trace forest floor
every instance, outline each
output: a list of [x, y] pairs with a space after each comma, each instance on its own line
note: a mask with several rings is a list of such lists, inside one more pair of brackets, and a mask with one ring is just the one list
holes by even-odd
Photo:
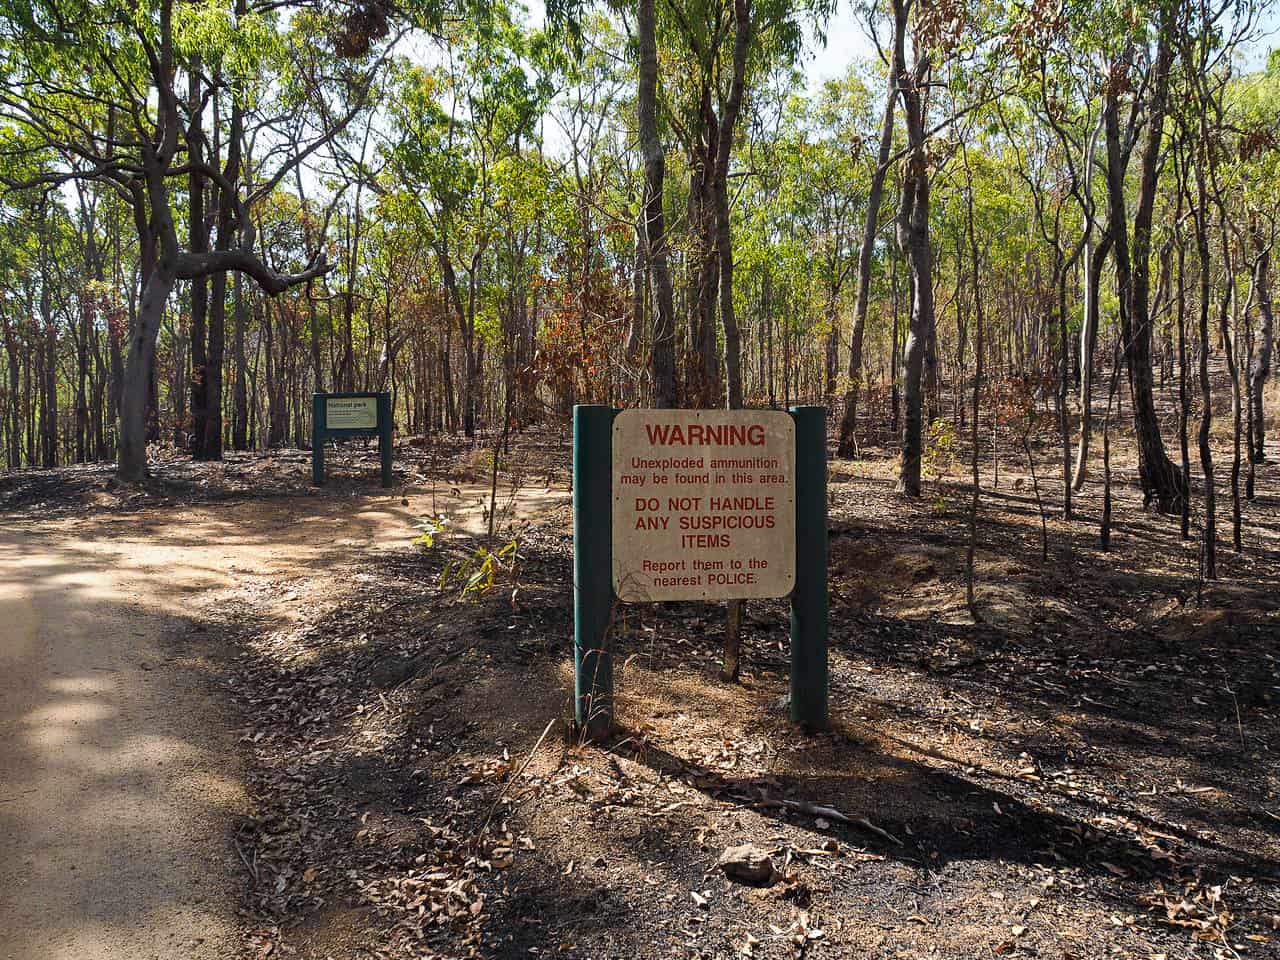
[[[150, 629], [171, 702], [146, 706], [195, 751], [182, 770], [221, 779], [191, 808], [153, 825], [152, 845], [204, 841], [216, 925], [233, 924], [244, 957], [946, 957], [1157, 958], [1280, 957], [1280, 444], [1272, 443], [1245, 516], [1243, 553], [1230, 550], [1230, 498], [1219, 501], [1220, 580], [1200, 583], [1198, 543], [1180, 541], [1177, 519], [1143, 513], [1129, 445], [1115, 441], [1115, 526], [1109, 552], [1098, 549], [1101, 483], [1088, 481], [1070, 524], [1057, 518], [1058, 474], [1037, 460], [1048, 549], [1026, 460], [984, 464], [977, 559], [978, 626], [963, 603], [968, 507], [963, 451], [932, 465], [927, 497], [909, 505], [894, 495], [892, 450], [866, 449], [858, 461], [832, 461], [830, 478], [831, 732], [807, 737], [787, 721], [786, 601], [751, 602], [745, 614], [743, 682], [718, 680], [723, 610], [694, 603], [628, 607], [617, 638], [619, 736], [607, 745], [582, 745], [569, 733], [572, 623], [568, 437], [561, 431], [519, 437], [499, 481], [496, 543], [487, 541], [488, 452], [455, 442], [401, 444], [394, 491], [377, 488], [375, 451], [354, 446], [333, 460], [327, 487], [311, 490], [307, 453], [231, 457], [219, 466], [163, 458], [144, 489], [116, 488], [102, 467], [0, 476], [0, 509], [8, 527], [74, 566], [91, 548], [124, 585], [113, 602], [164, 618]], [[781, 878], [760, 889], [729, 882], [715, 867], [722, 850], [749, 841], [770, 851]], [[519, 558], [482, 594], [461, 591], [456, 569], [515, 539]], [[0, 720], [31, 740], [48, 720], [22, 701]], [[11, 802], [4, 769], [0, 821], [11, 833], [27, 798]], [[426, 516], [447, 520], [431, 548], [413, 542]], [[28, 956], [0, 935], [0, 955]]]

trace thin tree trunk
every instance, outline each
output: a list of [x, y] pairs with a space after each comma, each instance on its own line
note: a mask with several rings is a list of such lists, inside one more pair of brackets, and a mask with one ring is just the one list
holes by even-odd
[[[873, 258], [885, 180], [890, 166], [898, 77], [891, 71], [888, 77], [876, 167], [872, 173], [867, 199], [867, 210], [859, 253], [857, 284], [851, 336], [848, 375], [849, 382], [845, 395], [844, 411], [839, 433], [837, 455], [845, 459], [854, 457], [856, 446], [856, 420], [866, 318], [868, 308]], [[905, 34], [907, 10], [906, 4], [894, 4], [895, 36]]]
[[721, 321], [725, 337], [726, 398], [729, 409], [740, 409], [743, 405], [743, 388], [741, 368], [741, 339], [735, 311], [733, 293], [734, 268], [730, 214], [727, 183], [732, 145], [743, 98], [748, 53], [750, 46], [752, 27], [750, 0], [734, 0], [735, 31], [730, 92], [721, 113], [712, 183], [719, 271]]
[[675, 362], [675, 316], [672, 285], [668, 264], [668, 240], [665, 227], [664, 202], [665, 155], [657, 128], [657, 99], [658, 67], [654, 0], [637, 0], [637, 35], [639, 47], [639, 81], [637, 91], [637, 108], [640, 145], [644, 157], [645, 179], [644, 206], [645, 236], [650, 277], [653, 285], [654, 327], [651, 358], [655, 408], [672, 408], [678, 405]]
[[1130, 251], [1124, 192], [1125, 164], [1120, 144], [1117, 90], [1107, 91], [1103, 113], [1107, 148], [1107, 187], [1110, 230], [1113, 238], [1120, 306], [1121, 329], [1133, 401], [1135, 428], [1139, 452], [1139, 477], [1147, 506], [1154, 502], [1162, 514], [1179, 508], [1186, 491], [1186, 479], [1166, 455], [1154, 403], [1151, 352], [1152, 336], [1149, 305], [1149, 268], [1153, 211], [1159, 171], [1163, 127], [1173, 53], [1167, 23], [1161, 23], [1153, 74], [1148, 134], [1141, 159], [1137, 203], [1133, 218], [1132, 257]]
[[970, 251], [975, 325], [975, 374], [972, 397], [971, 445], [971, 482], [972, 488], [969, 521], [969, 537], [966, 554], [966, 602], [968, 610], [975, 623], [982, 623], [982, 618], [978, 611], [975, 592], [975, 568], [978, 514], [980, 503], [979, 453], [980, 449], [980, 403], [984, 370], [984, 307], [980, 275], [980, 260], [974, 224], [972, 181], [969, 171], [967, 150], [964, 155], [967, 184], [966, 201], [968, 237]]
[[1210, 352], [1209, 319], [1210, 287], [1210, 250], [1207, 220], [1207, 193], [1203, 169], [1204, 149], [1202, 145], [1196, 166], [1197, 184], [1197, 199], [1194, 211], [1197, 248], [1199, 259], [1199, 382], [1201, 398], [1201, 414], [1198, 432], [1198, 446], [1203, 476], [1205, 504], [1204, 517], [1202, 567], [1205, 579], [1216, 580], [1216, 494], [1210, 436], [1212, 421], [1212, 397], [1208, 363]]
[[1255, 214], [1251, 230], [1255, 256], [1253, 267], [1253, 278], [1259, 318], [1257, 346], [1249, 365], [1248, 380], [1248, 395], [1250, 428], [1248, 440], [1248, 456], [1253, 464], [1265, 463], [1265, 416], [1263, 391], [1271, 372], [1272, 349], [1275, 335], [1272, 302], [1269, 287], [1269, 269], [1271, 241], [1263, 236], [1258, 219]]
[[[212, 276], [208, 358], [209, 374], [209, 413], [205, 436], [205, 455], [208, 460], [221, 460], [223, 450], [223, 387], [227, 273], [221, 271]], [[240, 182], [243, 129], [243, 107], [236, 92], [233, 88], [227, 143], [227, 154], [222, 176], [235, 190]], [[226, 189], [219, 191], [216, 245], [219, 250], [230, 250], [236, 238], [237, 226], [234, 213], [236, 198]], [[236, 0], [237, 17], [246, 15], [246, 0]]]
[[[1181, 465], [1184, 477], [1188, 478], [1188, 490], [1190, 485], [1189, 422], [1191, 408], [1188, 390], [1188, 362], [1186, 344], [1186, 294], [1185, 271], [1185, 243], [1181, 231], [1181, 208], [1182, 194], [1180, 189], [1178, 205], [1179, 210], [1177, 240], [1177, 265], [1178, 277], [1176, 293], [1176, 306], [1179, 413], [1179, 442]], [[1191, 499], [1189, 495], [1182, 500], [1180, 534], [1182, 541], [1190, 538], [1190, 513]]]
[[233, 342], [232, 346], [234, 370], [232, 391], [233, 399], [232, 448], [238, 451], [248, 450], [248, 422], [247, 363], [245, 351], [245, 339], [247, 331], [247, 307], [244, 294], [242, 276], [237, 272], [233, 278], [232, 294], [233, 308]]
[[1086, 268], [1085, 287], [1086, 300], [1084, 321], [1081, 331], [1080, 351], [1081, 383], [1080, 394], [1081, 416], [1081, 431], [1077, 452], [1073, 481], [1073, 486], [1077, 491], [1083, 488], [1088, 472], [1088, 463], [1092, 424], [1092, 413], [1093, 371], [1099, 325], [1101, 276], [1112, 243], [1110, 230], [1106, 228], [1097, 244], [1088, 253], [1085, 259]]
[[[187, 426], [190, 451], [197, 460], [205, 459], [204, 444], [207, 431], [208, 401], [207, 330], [208, 281], [202, 275], [189, 282], [190, 308], [190, 327], [189, 331], [191, 362], [190, 391], [190, 410]], [[205, 220], [205, 187], [203, 174], [194, 168], [188, 177], [188, 244], [193, 255], [208, 251], [208, 232]], [[193, 167], [204, 162], [205, 139], [202, 120], [201, 60], [195, 55], [191, 65], [189, 94], [190, 126], [188, 134], [188, 149]]]
[[[917, 61], [912, 72], [906, 68], [904, 31], [895, 31], [893, 66], [904, 105], [909, 149], [903, 172], [902, 194], [897, 223], [898, 243], [911, 268], [912, 306], [904, 355], [903, 397], [904, 415], [902, 448], [899, 471], [898, 491], [908, 497], [919, 498], [923, 447], [923, 408], [922, 377], [925, 357], [934, 322], [934, 294], [932, 282], [933, 254], [929, 237], [930, 177], [923, 102], [923, 88], [929, 75], [929, 58], [922, 45], [917, 46]], [[901, 11], [907, 0], [893, 0], [896, 22], [906, 22]]]

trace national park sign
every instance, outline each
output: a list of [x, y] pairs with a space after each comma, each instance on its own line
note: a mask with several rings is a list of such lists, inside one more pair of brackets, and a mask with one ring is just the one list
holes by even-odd
[[365, 393], [313, 393], [312, 414], [312, 477], [314, 485], [322, 485], [325, 481], [325, 445], [328, 440], [359, 437], [377, 437], [380, 459], [380, 479], [383, 487], [392, 487], [393, 419], [390, 392], [369, 392]]

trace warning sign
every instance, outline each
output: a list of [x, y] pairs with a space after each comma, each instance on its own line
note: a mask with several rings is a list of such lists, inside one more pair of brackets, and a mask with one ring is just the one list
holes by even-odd
[[795, 428], [793, 418], [781, 411], [625, 410], [614, 418], [612, 439], [613, 539], [613, 586], [618, 598], [629, 602], [692, 599], [750, 599], [789, 595], [795, 584]]

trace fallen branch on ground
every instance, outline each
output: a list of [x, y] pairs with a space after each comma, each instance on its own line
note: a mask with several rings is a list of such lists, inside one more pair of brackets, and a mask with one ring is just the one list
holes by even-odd
[[861, 827], [901, 847], [903, 842], [888, 832], [864, 818], [850, 817], [832, 806], [815, 804], [805, 801], [766, 798], [762, 802], [765, 806], [779, 807], [790, 809], [816, 817], [821, 817]]

